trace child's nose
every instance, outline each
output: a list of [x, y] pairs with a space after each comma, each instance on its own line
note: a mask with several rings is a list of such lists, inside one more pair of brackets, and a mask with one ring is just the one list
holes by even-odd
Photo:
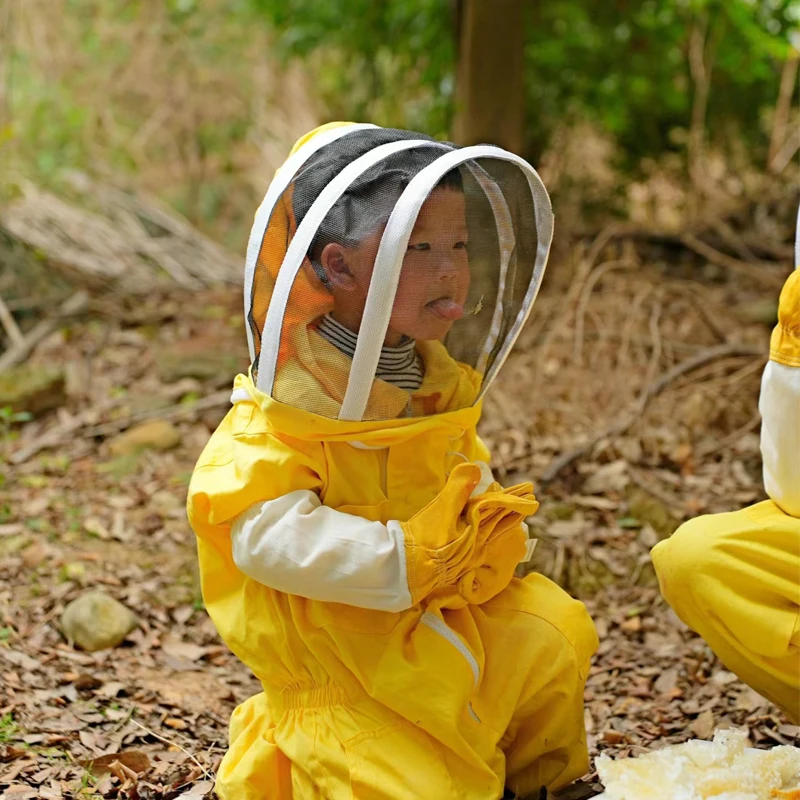
[[439, 262], [439, 278], [448, 278], [455, 277], [458, 273], [458, 267], [457, 260], [452, 255], [448, 254], [446, 255], [442, 255]]

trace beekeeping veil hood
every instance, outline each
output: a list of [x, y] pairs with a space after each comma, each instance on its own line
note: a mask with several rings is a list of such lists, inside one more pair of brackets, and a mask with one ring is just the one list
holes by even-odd
[[[461, 148], [411, 132], [350, 123], [326, 125], [301, 139], [274, 179], [258, 211], [248, 247], [245, 281], [245, 310], [253, 378], [258, 390], [274, 400], [329, 418], [354, 421], [426, 416], [474, 406], [495, 377], [529, 314], [542, 281], [552, 236], [553, 220], [548, 194], [535, 170], [520, 157], [490, 144]], [[379, 364], [412, 347], [422, 382], [416, 390], [375, 377]], [[347, 353], [319, 333], [321, 322], [331, 319], [350, 332], [355, 352]]]

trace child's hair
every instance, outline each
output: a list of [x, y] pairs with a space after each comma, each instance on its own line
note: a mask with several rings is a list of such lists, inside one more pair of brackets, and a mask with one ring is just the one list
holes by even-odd
[[[347, 247], [356, 246], [385, 225], [399, 197], [415, 175], [443, 155], [442, 147], [422, 147], [395, 153], [360, 175], [337, 201], [321, 223], [309, 249], [309, 257], [316, 273], [322, 282], [327, 285], [327, 279], [319, 261], [323, 248], [332, 241]], [[296, 178], [293, 195], [295, 219], [299, 224], [314, 198], [320, 193], [322, 184], [327, 183], [348, 163], [359, 156], [344, 146], [347, 136], [340, 141], [328, 146], [310, 159]], [[366, 144], [360, 136], [364, 152], [383, 143], [410, 138], [428, 138], [405, 131], [378, 129]], [[436, 186], [463, 192], [463, 182], [459, 168], [454, 168], [440, 179]]]

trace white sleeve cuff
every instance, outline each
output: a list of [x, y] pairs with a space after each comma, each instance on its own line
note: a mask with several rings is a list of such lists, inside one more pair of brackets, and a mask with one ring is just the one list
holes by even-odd
[[495, 478], [490, 467], [487, 463], [480, 461], [476, 461], [474, 465], [478, 466], [481, 472], [481, 477], [478, 484], [470, 495], [472, 497], [477, 497], [485, 492], [491, 484], [495, 482]]
[[307, 490], [297, 490], [277, 499], [256, 504], [242, 514], [233, 524], [231, 534], [233, 559], [239, 569], [249, 577], [275, 590], [316, 600], [341, 603], [358, 607], [395, 612], [411, 608], [412, 602], [407, 582], [403, 529], [397, 522], [386, 525], [334, 510], [321, 504], [316, 494]]

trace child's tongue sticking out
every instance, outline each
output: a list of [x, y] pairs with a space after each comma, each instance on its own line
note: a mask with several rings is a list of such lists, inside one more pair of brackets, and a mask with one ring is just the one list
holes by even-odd
[[428, 303], [427, 307], [430, 311], [443, 320], [454, 321], [460, 319], [464, 316], [464, 306], [450, 297], [442, 297]]

